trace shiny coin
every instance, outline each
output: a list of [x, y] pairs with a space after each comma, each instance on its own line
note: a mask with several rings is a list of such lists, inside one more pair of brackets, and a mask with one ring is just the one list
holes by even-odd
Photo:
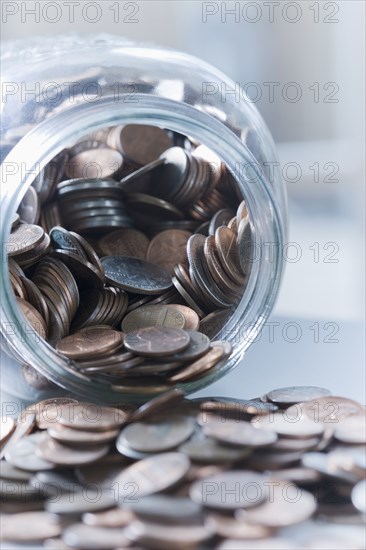
[[72, 252], [81, 256], [86, 259], [86, 256], [82, 247], [77, 240], [70, 232], [63, 228], [59, 226], [54, 226], [49, 233], [51, 241], [55, 248]]
[[254, 508], [237, 513], [237, 517], [265, 527], [272, 527], [277, 528], [284, 527], [299, 523], [311, 517], [316, 509], [316, 502], [313, 495], [291, 483], [281, 482], [277, 482], [275, 479], [268, 482], [267, 487], [271, 486], [271, 498], [264, 503]]
[[138, 451], [145, 452], [161, 452], [172, 449], [182, 443], [190, 437], [194, 430], [194, 420], [188, 417], [178, 416], [174, 416], [166, 420], [157, 421], [153, 423], [134, 423], [126, 427], [121, 433], [117, 442], [121, 441], [123, 445], [127, 445]]
[[61, 526], [54, 517], [46, 512], [41, 511], [37, 512], [28, 512], [17, 514], [2, 516], [1, 521], [1, 539], [5, 541], [23, 542], [26, 543], [39, 542], [51, 537], [57, 537], [61, 532]]
[[125, 336], [124, 344], [127, 349], [141, 356], [151, 357], [168, 356], [182, 351], [189, 346], [190, 339], [189, 334], [180, 329], [161, 327], [148, 327], [131, 332]]
[[171, 288], [172, 284], [171, 277], [167, 271], [155, 265], [136, 258], [125, 257], [121, 256], [108, 256], [102, 258], [101, 262], [104, 268], [107, 282], [112, 285], [137, 294], [159, 294]]
[[15, 427], [15, 421], [10, 417], [9, 416], [5, 417], [3, 415], [0, 420], [0, 442], [1, 444], [6, 441], [10, 434], [14, 431]]
[[36, 455], [42, 459], [57, 465], [71, 466], [90, 463], [95, 461], [106, 455], [109, 449], [109, 445], [89, 445], [84, 448], [69, 447], [58, 442], [47, 435], [40, 443], [36, 450]]
[[72, 359], [85, 359], [92, 356], [99, 356], [111, 351], [119, 348], [123, 343], [123, 334], [109, 328], [87, 327], [74, 334], [64, 338], [57, 343], [57, 350], [64, 355]]
[[189, 470], [190, 465], [190, 461], [183, 453], [163, 453], [140, 461], [123, 470], [113, 481], [114, 487], [118, 487], [118, 497], [121, 503], [131, 495], [131, 487], [135, 488], [134, 498], [138, 498], [144, 496], [163, 491], [173, 486], [183, 479]]
[[168, 304], [168, 307], [182, 313], [185, 319], [184, 325], [182, 328], [188, 331], [194, 331], [198, 330], [199, 325], [200, 321], [198, 314], [192, 309], [184, 305], [178, 304]]
[[273, 415], [263, 416], [252, 421], [254, 427], [257, 428], [268, 430], [276, 432], [279, 436], [293, 438], [310, 438], [322, 435], [324, 429], [323, 424], [314, 422], [304, 416], [294, 417], [284, 414], [276, 413]]
[[135, 229], [129, 228], [122, 228], [107, 234], [98, 241], [102, 256], [124, 256], [137, 258], [142, 260], [146, 259], [147, 252], [150, 241], [145, 234]]
[[31, 224], [24, 223], [17, 226], [8, 237], [8, 240], [6, 244], [6, 251], [9, 256], [17, 256], [30, 251], [40, 244], [43, 239], [45, 234], [44, 230], [40, 226]]
[[147, 252], [147, 260], [166, 269], [172, 276], [174, 273], [174, 265], [181, 263], [186, 263], [187, 259], [187, 242], [191, 235], [190, 232], [182, 230], [173, 229], [160, 232], [152, 240], [149, 245]]
[[47, 434], [38, 432], [23, 438], [12, 446], [6, 454], [5, 456], [7, 461], [11, 463], [12, 465], [24, 470], [31, 471], [49, 470], [54, 468], [54, 464], [49, 461], [42, 459], [36, 455], [36, 451], [43, 441], [47, 438]]
[[191, 460], [207, 464], [218, 464], [235, 462], [246, 458], [252, 450], [248, 448], [243, 448], [224, 446], [212, 439], [208, 438], [196, 438], [188, 441], [179, 447], [179, 450], [187, 455]]
[[356, 509], [360, 511], [361, 513], [366, 514], [366, 480], [361, 480], [363, 481], [358, 482], [354, 488], [353, 487], [351, 498], [352, 498], [352, 502]]
[[104, 432], [112, 429], [116, 429], [124, 423], [128, 415], [123, 410], [112, 407], [103, 407], [90, 403], [77, 403], [63, 406], [60, 411], [59, 422], [64, 426], [77, 430], [92, 431], [90, 432], [99, 431]]
[[190, 489], [190, 496], [193, 501], [200, 504], [205, 507], [218, 509], [231, 510], [237, 510], [241, 508], [255, 508], [269, 497], [268, 485], [266, 483], [266, 478], [262, 475], [251, 471], [239, 470], [235, 470], [211, 476], [193, 483]]
[[127, 314], [123, 319], [121, 327], [124, 333], [129, 333], [133, 331], [148, 327], [153, 327], [184, 328], [186, 323], [186, 317], [182, 312], [175, 308], [164, 305], [147, 305], [134, 310]]
[[276, 389], [269, 392], [266, 395], [267, 400], [280, 405], [288, 406], [297, 403], [306, 402], [318, 399], [319, 398], [331, 395], [330, 391], [324, 388], [311, 386], [294, 386], [292, 387], [288, 387]]
[[205, 435], [213, 438], [223, 443], [234, 445], [254, 447], [260, 447], [273, 444], [277, 439], [277, 435], [272, 431], [256, 429], [248, 422], [243, 421], [239, 422], [232, 420], [223, 420], [217, 417], [217, 420], [212, 419], [208, 419], [207, 423], [203, 425], [203, 431]]

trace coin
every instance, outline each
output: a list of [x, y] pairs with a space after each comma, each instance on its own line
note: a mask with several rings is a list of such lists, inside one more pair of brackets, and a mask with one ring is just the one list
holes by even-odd
[[185, 395], [183, 391], [179, 389], [174, 389], [167, 392], [146, 402], [138, 408], [128, 416], [128, 422], [136, 422], [151, 418], [158, 413], [161, 413], [167, 409], [176, 405], [181, 402]]
[[42, 459], [36, 455], [36, 450], [48, 435], [44, 433], [36, 433], [24, 437], [18, 441], [6, 452], [5, 456], [6, 460], [16, 467], [29, 471], [49, 470], [54, 468], [54, 464], [49, 461]]
[[93, 462], [106, 455], [110, 447], [107, 445], [89, 445], [84, 448], [66, 446], [46, 435], [46, 437], [41, 441], [36, 450], [36, 455], [40, 458], [56, 465], [71, 466]]
[[187, 455], [191, 460], [207, 464], [218, 464], [235, 462], [246, 458], [250, 454], [251, 450], [248, 448], [243, 448], [224, 446], [212, 439], [208, 438], [198, 438], [190, 440], [179, 447], [179, 450]]
[[210, 508], [229, 510], [247, 509], [259, 507], [263, 501], [270, 497], [265, 476], [250, 471], [240, 470], [236, 470], [231, 472], [225, 472], [197, 481], [191, 485], [190, 492], [190, 496], [193, 501], [200, 504], [205, 507]]
[[125, 337], [124, 344], [127, 349], [139, 355], [150, 357], [157, 357], [166, 356], [183, 351], [189, 345], [190, 339], [189, 334], [180, 329], [163, 327], [147, 327], [128, 333]]
[[112, 429], [116, 429], [124, 423], [127, 417], [126, 413], [119, 409], [112, 407], [103, 407], [90, 403], [70, 403], [70, 404], [62, 406], [60, 411], [59, 422], [64, 426], [78, 430], [100, 431], [104, 432]]
[[79, 178], [84, 177], [92, 179], [97, 178], [104, 178], [111, 177], [121, 169], [123, 162], [123, 158], [120, 152], [104, 147], [98, 149], [97, 155], [95, 149], [84, 150], [70, 158], [65, 167], [65, 172], [68, 177], [73, 178]]
[[316, 509], [316, 503], [313, 495], [299, 488], [294, 484], [283, 482], [278, 482], [274, 479], [269, 482], [271, 490], [271, 498], [255, 507], [236, 514], [238, 519], [243, 518], [251, 523], [258, 524], [265, 527], [272, 527], [277, 528], [292, 525], [304, 521], [312, 516]]
[[185, 321], [183, 328], [188, 331], [197, 331], [200, 321], [198, 314], [192, 309], [184, 305], [178, 304], [169, 304], [168, 307], [175, 310], [180, 312], [184, 315]]
[[160, 494], [142, 497], [135, 502], [128, 503], [128, 508], [134, 512], [138, 517], [156, 522], [160, 522], [165, 525], [170, 524], [191, 524], [201, 523], [202, 519], [202, 511], [200, 506], [192, 501], [188, 498], [179, 498], [168, 495]]
[[68, 267], [78, 284], [80, 288], [102, 288], [104, 284], [104, 276], [95, 266], [81, 257], [81, 256], [65, 250], [56, 249], [51, 252], [51, 256], [60, 260]]
[[134, 519], [134, 515], [131, 511], [126, 508], [121, 509], [119, 508], [114, 508], [105, 511], [93, 512], [88, 512], [83, 514], [82, 518], [83, 524], [99, 527], [124, 527], [130, 523]]
[[56, 349], [62, 354], [73, 359], [84, 359], [93, 356], [99, 356], [111, 351], [119, 348], [123, 342], [123, 333], [107, 328], [93, 326], [82, 329], [78, 332], [64, 338], [57, 343]]
[[112, 430], [101, 432], [83, 431], [79, 429], [77, 430], [69, 428], [60, 424], [55, 424], [54, 426], [48, 429], [48, 434], [54, 439], [61, 442], [61, 443], [79, 445], [100, 444], [114, 440], [118, 433], [118, 430]]
[[279, 436], [293, 438], [310, 438], [322, 435], [324, 428], [323, 424], [314, 422], [305, 416], [293, 417], [278, 412], [269, 416], [263, 416], [252, 421], [253, 426], [257, 428], [275, 431]]
[[152, 239], [147, 250], [147, 260], [166, 269], [172, 276], [174, 273], [174, 266], [179, 263], [186, 263], [187, 259], [187, 242], [191, 235], [191, 233], [187, 231], [173, 229], [160, 232]]
[[40, 212], [40, 206], [37, 193], [33, 186], [29, 186], [18, 208], [18, 213], [22, 221], [29, 224], [33, 224], [37, 223], [39, 218]]
[[172, 204], [165, 200], [147, 194], [139, 193], [128, 193], [126, 197], [128, 207], [130, 212], [132, 211], [132, 215], [140, 215], [148, 217], [151, 219], [160, 219], [162, 216], [170, 220], [184, 220], [184, 214]]
[[1, 539], [5, 541], [22, 542], [39, 542], [51, 537], [59, 536], [61, 532], [61, 526], [52, 515], [40, 510], [39, 512], [28, 512], [17, 514], [2, 516], [1, 520]]
[[8, 240], [5, 245], [8, 256], [18, 256], [32, 250], [41, 242], [45, 234], [41, 226], [25, 223], [19, 223], [8, 237]]
[[158, 455], [147, 458], [136, 463], [123, 470], [113, 481], [113, 485], [118, 487], [118, 495], [119, 501], [123, 503], [131, 494], [131, 487], [134, 487], [134, 498], [138, 498], [165, 490], [175, 485], [182, 480], [187, 473], [190, 465], [190, 461], [184, 454], [176, 452], [162, 453]]
[[293, 386], [291, 387], [281, 388], [270, 391], [266, 395], [267, 400], [277, 404], [287, 406], [303, 402], [312, 401], [322, 397], [331, 395], [330, 391], [324, 388], [309, 386]]
[[151, 327], [183, 328], [186, 323], [186, 319], [183, 313], [176, 308], [163, 305], [147, 305], [134, 310], [127, 314], [122, 321], [121, 327], [123, 332], [127, 333], [144, 328]]
[[118, 528], [109, 528], [85, 525], [82, 523], [75, 523], [65, 529], [62, 536], [62, 540], [72, 548], [88, 548], [88, 550], [112, 550], [118, 547], [121, 548], [126, 548], [129, 543], [122, 530]]
[[216, 229], [215, 238], [216, 248], [220, 262], [227, 275], [237, 284], [242, 285], [245, 280], [239, 259], [239, 253], [236, 242], [237, 238], [236, 233], [225, 226], [221, 226]]
[[117, 142], [118, 149], [125, 155], [128, 160], [138, 165], [145, 165], [157, 159], [161, 153], [171, 146], [171, 141], [166, 131], [158, 127], [138, 124], [127, 124], [120, 129], [119, 138]]
[[0, 442], [1, 444], [5, 442], [11, 433], [14, 431], [15, 427], [15, 421], [9, 416], [2, 416], [0, 420]]
[[181, 525], [177, 526], [171, 525], [166, 525], [162, 526], [158, 524], [138, 521], [131, 523], [125, 532], [126, 537], [135, 543], [144, 545], [144, 547], [166, 550], [176, 547], [187, 548], [195, 548], [202, 547], [202, 543], [207, 543], [208, 540], [212, 538], [212, 534], [208, 529], [201, 525]]
[[30, 433], [34, 427], [36, 419], [35, 414], [31, 413], [23, 420], [21, 419], [21, 415], [18, 417], [15, 429], [8, 437], [1, 449], [0, 454], [0, 460], [9, 454], [15, 446], [22, 438]]
[[86, 260], [86, 256], [83, 249], [83, 248], [74, 236], [68, 231], [62, 227], [58, 226], [54, 226], [51, 230], [49, 234], [51, 239], [52, 244], [58, 249], [69, 251], [81, 255]]
[[205, 522], [208, 528], [220, 536], [226, 538], [234, 538], [241, 542], [247, 540], [264, 539], [275, 533], [273, 529], [260, 525], [254, 525], [243, 520], [245, 519], [241, 517], [240, 521], [232, 517], [226, 515], [222, 515], [211, 511], [207, 516]]
[[334, 435], [338, 440], [344, 443], [353, 444], [366, 444], [366, 419], [365, 414], [361, 415], [353, 415], [347, 418], [340, 421], [335, 428]]
[[124, 428], [116, 442], [121, 441], [122, 445], [128, 445], [137, 451], [146, 452], [163, 452], [174, 448], [189, 438], [192, 434], [194, 430], [194, 423], [192, 419], [181, 416], [175, 416], [165, 420], [157, 421], [153, 423], [134, 423]]
[[234, 420], [225, 420], [224, 422], [220, 419], [215, 420], [210, 419], [203, 426], [203, 431], [205, 435], [213, 438], [221, 442], [233, 445], [255, 447], [260, 447], [273, 444], [277, 439], [277, 435], [272, 431], [255, 429], [249, 422], [242, 421], [238, 422]]
[[176, 374], [175, 374], [168, 379], [172, 382], [179, 382], [189, 380], [204, 373], [212, 368], [227, 355], [225, 352], [225, 347], [219, 343], [213, 347], [204, 355], [186, 367], [185, 367]]
[[112, 508], [115, 504], [113, 497], [108, 492], [97, 487], [92, 486], [85, 490], [78, 491], [74, 489], [71, 493], [67, 493], [58, 496], [58, 498], [47, 500], [45, 507], [48, 512], [54, 514], [76, 515], [86, 512], [93, 512]]
[[331, 426], [348, 417], [354, 414], [364, 414], [364, 407], [355, 401], [347, 398], [335, 396], [332, 395], [318, 398], [312, 401], [296, 404], [287, 409], [287, 414], [295, 416], [301, 414], [305, 415], [316, 422], [320, 422]]
[[18, 297], [16, 299], [17, 303], [21, 310], [26, 320], [33, 329], [44, 339], [46, 339], [47, 331], [47, 326], [45, 321], [41, 315], [35, 307], [34, 307], [28, 302]]
[[[190, 342], [187, 348], [181, 352], [169, 357], [169, 360], [180, 363], [185, 362], [196, 360], [208, 353], [210, 346], [210, 341], [208, 337], [203, 334], [199, 332], [193, 331], [187, 331], [190, 338]], [[162, 357], [161, 360], [165, 360]]]
[[143, 232], [130, 228], [122, 228], [107, 234], [98, 241], [102, 256], [125, 256], [137, 258], [143, 260], [147, 259], [147, 252], [149, 244], [149, 240]]
[[137, 294], [159, 294], [171, 288], [172, 284], [171, 277], [167, 271], [155, 265], [136, 258], [120, 256], [109, 256], [101, 258], [101, 262], [104, 268], [107, 282], [112, 285]]
[[354, 507], [363, 514], [366, 514], [366, 480], [362, 480], [356, 484], [352, 491], [352, 495], [351, 496]]

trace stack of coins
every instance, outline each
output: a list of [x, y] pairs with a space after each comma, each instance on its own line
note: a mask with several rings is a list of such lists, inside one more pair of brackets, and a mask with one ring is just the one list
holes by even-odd
[[[165, 390], [179, 382], [186, 382], [204, 376], [229, 356], [232, 348], [224, 340], [223, 327], [243, 296], [250, 271], [251, 228], [246, 203], [240, 198], [235, 181], [217, 155], [204, 146], [160, 128], [137, 125], [128, 125], [123, 127], [105, 128], [85, 138], [53, 159], [26, 193], [12, 222], [12, 229], [6, 245], [9, 261], [9, 276], [19, 306], [31, 326], [56, 349], [71, 360], [71, 367], [88, 377], [128, 393], [139, 387], [143, 395]], [[95, 344], [98, 339], [110, 342], [107, 347]], [[134, 344], [144, 341], [145, 350]]]
[[360, 550], [364, 548], [365, 492], [366, 464], [365, 407], [355, 401], [331, 395], [327, 389], [315, 387], [292, 387], [273, 390], [260, 398], [238, 400], [216, 397], [187, 400], [181, 390], [172, 390], [137, 407], [104, 407], [63, 397], [44, 401], [26, 408], [16, 421], [6, 417], [1, 419], [2, 465], [0, 478], [2, 509], [0, 536], [6, 548], [27, 548], [112, 550], [121, 548], [150, 549], [283, 549], [345, 549]]

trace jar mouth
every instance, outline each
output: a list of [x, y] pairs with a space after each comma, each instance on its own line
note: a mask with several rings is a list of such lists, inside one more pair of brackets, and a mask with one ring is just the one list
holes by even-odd
[[[244, 166], [260, 166], [246, 145], [218, 118], [187, 104], [147, 94], [135, 94], [132, 103], [120, 96], [118, 103], [112, 98], [104, 98], [97, 103], [76, 105], [45, 120], [28, 133], [11, 151], [1, 166], [3, 187], [1, 206], [3, 221], [1, 229], [1, 241], [6, 244], [10, 231], [10, 221], [17, 208], [22, 197], [37, 175], [52, 158], [65, 148], [69, 147], [86, 135], [103, 127], [130, 123], [160, 126], [191, 137], [204, 144], [216, 153], [235, 177], [238, 187], [246, 202], [251, 222], [253, 245], [258, 257], [253, 262], [245, 292], [221, 332], [233, 346], [233, 352], [225, 364], [220, 363], [204, 377], [176, 385], [188, 393], [193, 393], [222, 377], [240, 361], [248, 347], [256, 338], [272, 309], [277, 295], [283, 269], [282, 248], [284, 237], [281, 212], [270, 186], [261, 170], [256, 170], [256, 178], [249, 180], [245, 171], [237, 168]], [[108, 403], [146, 400], [146, 396], [118, 393], [109, 387], [91, 380], [71, 367], [71, 363], [28, 327], [24, 329], [24, 320], [16, 304], [9, 277], [6, 250], [3, 244], [0, 275], [2, 288], [1, 324], [2, 336], [19, 356], [24, 357], [44, 375], [60, 387], [83, 397]]]

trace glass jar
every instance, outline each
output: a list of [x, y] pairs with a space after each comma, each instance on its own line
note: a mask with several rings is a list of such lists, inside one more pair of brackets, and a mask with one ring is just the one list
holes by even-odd
[[[188, 393], [195, 392], [223, 376], [238, 364], [268, 317], [277, 296], [283, 269], [282, 247], [286, 233], [286, 197], [272, 138], [256, 108], [227, 76], [201, 60], [179, 52], [131, 44], [116, 37], [106, 36], [88, 37], [58, 36], [56, 40], [41, 38], [28, 42], [12, 43], [4, 48], [2, 64], [3, 90], [3, 111], [1, 127], [2, 159], [1, 232], [2, 244], [7, 242], [12, 217], [27, 189], [45, 166], [56, 155], [88, 134], [104, 127], [131, 123], [153, 125], [186, 135], [210, 148], [220, 157], [234, 177], [246, 202], [251, 222], [253, 253], [250, 275], [245, 292], [221, 331], [221, 338], [233, 344], [233, 351], [229, 359], [202, 378], [178, 385]], [[89, 379], [72, 368], [70, 361], [61, 356], [26, 324], [16, 304], [9, 279], [7, 258], [3, 246], [1, 268], [1, 322], [3, 350], [12, 357], [3, 356], [1, 376], [4, 391], [25, 401], [32, 401], [67, 392], [88, 399], [107, 403], [147, 400], [144, 396], [118, 393]], [[49, 387], [37, 390], [29, 387], [21, 376], [21, 367], [26, 362], [54, 384]]]

